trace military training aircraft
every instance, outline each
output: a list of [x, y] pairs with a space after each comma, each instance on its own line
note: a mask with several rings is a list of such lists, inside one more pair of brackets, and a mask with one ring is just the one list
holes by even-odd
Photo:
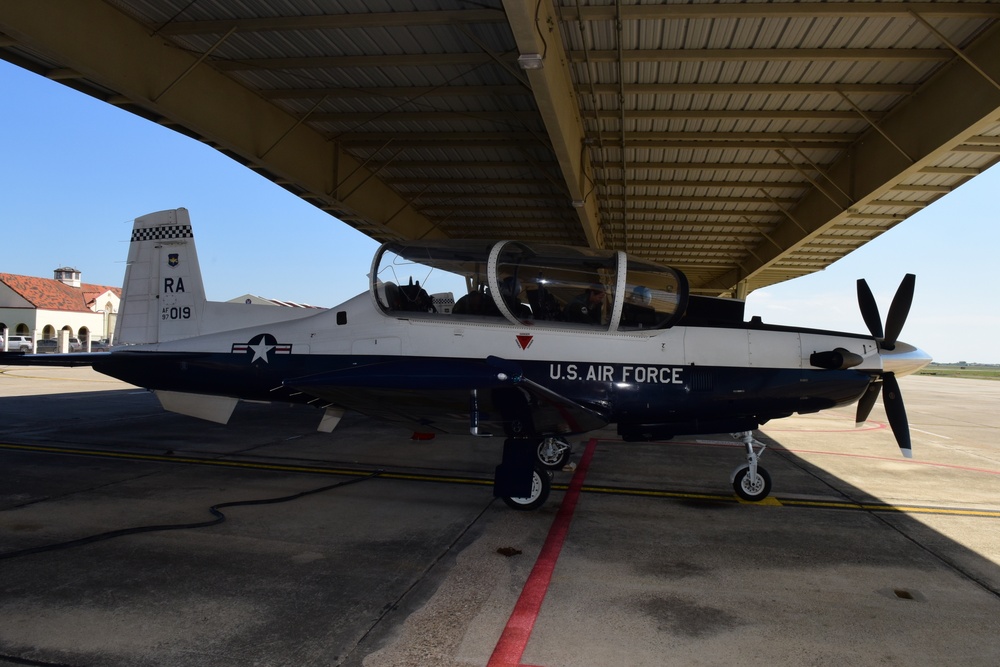
[[504, 437], [503, 456], [495, 474], [494, 494], [516, 509], [535, 509], [545, 502], [551, 487], [549, 470], [562, 467], [571, 453], [566, 438], [614, 424], [625, 441], [651, 441], [685, 435], [731, 432], [742, 441], [747, 456], [730, 478], [737, 495], [759, 501], [770, 493], [771, 477], [758, 463], [764, 447], [751, 432], [770, 420], [859, 402], [856, 421], [864, 423], [884, 385], [884, 402], [890, 425], [903, 455], [910, 456], [909, 428], [896, 377], [915, 372], [931, 361], [925, 352], [897, 340], [912, 301], [915, 277], [908, 273], [893, 299], [884, 328], [874, 298], [865, 281], [858, 280], [858, 299], [869, 335], [769, 325], [755, 318], [745, 323], [743, 301], [693, 295], [682, 272], [616, 251], [510, 241], [396, 241], [383, 244], [374, 257], [367, 291], [331, 309], [322, 311], [206, 301], [188, 212], [184, 208], [145, 215], [134, 222], [114, 346], [109, 352], [50, 355], [2, 354], [0, 365], [90, 365], [101, 373], [153, 390], [165, 409], [226, 424], [239, 400], [306, 403], [323, 410], [318, 430], [331, 432], [346, 410], [412, 425], [416, 430]]

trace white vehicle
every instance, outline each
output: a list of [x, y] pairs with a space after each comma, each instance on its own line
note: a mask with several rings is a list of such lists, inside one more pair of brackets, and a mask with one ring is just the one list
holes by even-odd
[[[11, 335], [8, 339], [8, 350], [12, 352], [23, 352], [30, 353], [33, 349], [33, 344], [32, 340], [29, 336], [15, 335]], [[2, 338], [0, 338], [0, 346], [2, 346]]]

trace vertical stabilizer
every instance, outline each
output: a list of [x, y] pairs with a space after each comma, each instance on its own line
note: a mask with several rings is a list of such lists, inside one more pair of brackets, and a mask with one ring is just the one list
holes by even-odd
[[206, 299], [188, 211], [182, 208], [149, 214], [135, 219], [128, 256], [120, 311], [117, 319], [115, 343], [136, 344], [164, 342], [199, 335]]

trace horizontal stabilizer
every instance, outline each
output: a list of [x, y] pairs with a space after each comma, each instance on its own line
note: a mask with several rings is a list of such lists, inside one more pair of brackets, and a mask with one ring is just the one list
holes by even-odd
[[336, 427], [338, 425], [344, 414], [344, 409], [331, 406], [325, 409], [324, 414], [317, 429], [320, 432], [331, 433]]
[[164, 410], [222, 424], [227, 424], [238, 402], [237, 398], [159, 390], [154, 391]]
[[108, 359], [112, 353], [108, 352], [49, 354], [28, 354], [21, 352], [0, 352], [0, 365], [21, 366], [77, 367], [91, 366], [95, 363]]

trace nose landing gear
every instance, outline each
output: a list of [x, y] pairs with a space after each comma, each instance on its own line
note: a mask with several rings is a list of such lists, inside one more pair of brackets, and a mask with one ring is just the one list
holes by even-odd
[[732, 434], [742, 441], [746, 449], [746, 457], [747, 463], [739, 465], [732, 473], [731, 480], [735, 493], [742, 499], [753, 502], [764, 500], [769, 495], [771, 488], [771, 479], [767, 471], [762, 467], [758, 465], [759, 458], [767, 446], [753, 438], [752, 430]]
[[563, 439], [555, 437], [545, 437], [537, 447], [537, 455], [538, 463], [547, 470], [560, 470], [565, 466], [569, 459], [571, 454], [571, 445]]

